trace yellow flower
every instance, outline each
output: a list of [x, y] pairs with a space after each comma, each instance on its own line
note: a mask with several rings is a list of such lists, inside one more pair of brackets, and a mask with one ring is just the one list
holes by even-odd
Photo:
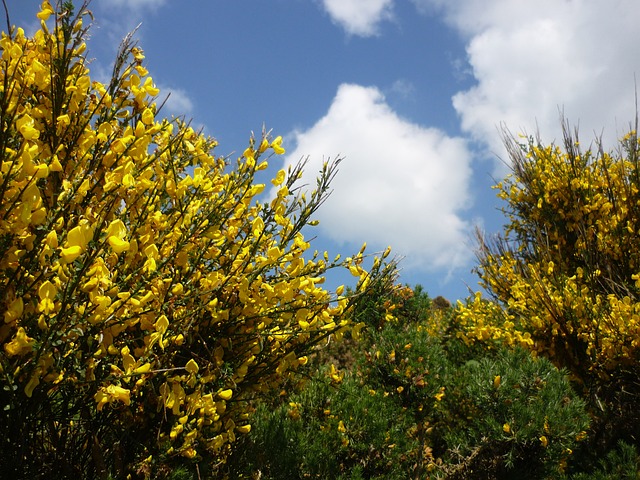
[[159, 252], [157, 247], [154, 243], [145, 247], [144, 252], [147, 257], [147, 259], [144, 265], [144, 269], [150, 273], [155, 271], [157, 267], [156, 260], [159, 256]]
[[24, 115], [16, 121], [16, 126], [18, 130], [26, 140], [31, 140], [39, 138], [39, 131], [34, 128], [34, 120], [28, 115]]
[[64, 127], [69, 125], [70, 123], [70, 118], [68, 114], [64, 114], [59, 116], [58, 115], [57, 121], [58, 125]]
[[65, 247], [61, 249], [61, 255], [64, 263], [71, 263], [79, 256], [80, 256], [85, 249], [89, 241], [89, 230], [87, 226], [83, 225], [79, 225], [68, 231]]
[[17, 332], [15, 336], [12, 341], [4, 346], [6, 352], [9, 356], [13, 356], [22, 355], [27, 353], [32, 350], [33, 346], [35, 343], [35, 339], [27, 336], [26, 332], [23, 327], [19, 327]]
[[101, 411], [105, 404], [120, 401], [129, 406], [131, 402], [130, 397], [130, 390], [114, 385], [108, 385], [110, 386], [100, 388], [94, 396], [94, 399], [97, 403], [97, 410]]
[[153, 81], [151, 77], [147, 77], [143, 86], [144, 90], [148, 93], [147, 94], [153, 97], [157, 96], [159, 94], [160, 90], [153, 85]]
[[190, 359], [187, 363], [185, 367], [186, 371], [191, 374], [195, 374], [199, 371], [199, 367], [197, 363], [192, 359]]
[[279, 170], [276, 176], [272, 181], [273, 186], [280, 186], [284, 181], [286, 177], [286, 173], [285, 170]]
[[250, 432], [251, 430], [251, 425], [249, 424], [245, 424], [247, 425], [237, 426], [236, 429], [239, 433], [246, 434]]
[[285, 149], [281, 146], [283, 140], [281, 136], [278, 136], [272, 141], [271, 146], [275, 153], [279, 155], [285, 153]]
[[331, 364], [330, 369], [329, 375], [332, 381], [336, 383], [340, 383], [343, 379], [344, 375], [344, 372], [340, 372], [335, 366], [334, 364]]
[[133, 55], [135, 60], [139, 62], [145, 59], [145, 57], [144, 53], [142, 49], [138, 47], [133, 47], [135, 48], [132, 48], [131, 52]]
[[11, 303], [8, 308], [4, 315], [4, 319], [5, 323], [11, 323], [20, 318], [23, 312], [24, 306], [23, 298], [19, 297], [12, 302]]
[[114, 235], [108, 237], [108, 242], [111, 247], [116, 254], [119, 254], [125, 251], [129, 250], [130, 246], [129, 242], [121, 239]]
[[494, 377], [493, 385], [496, 389], [500, 387], [501, 381], [501, 377], [502, 376], [498, 375]]
[[151, 364], [147, 362], [147, 363], [144, 364], [140, 366], [133, 370], [133, 373], [138, 374], [148, 373], [151, 369]]
[[58, 243], [57, 234], [55, 230], [53, 230], [49, 232], [45, 238], [45, 244], [50, 247], [52, 248], [56, 248], [58, 247]]
[[39, 20], [46, 21], [54, 12], [54, 11], [50, 4], [48, 0], [44, 0], [41, 5], [41, 8], [40, 12], [36, 15]]
[[539, 439], [543, 446], [544, 447], [546, 448], [548, 445], [548, 440], [546, 436], [541, 436]]
[[226, 401], [230, 400], [232, 398], [233, 392], [231, 389], [226, 389], [224, 390], [223, 390], [218, 393], [218, 397]]
[[57, 293], [57, 289], [48, 279], [39, 287], [38, 294], [40, 301], [38, 306], [38, 310], [46, 315], [47, 315], [55, 310], [54, 300]]
[[127, 229], [121, 219], [116, 219], [110, 223], [106, 230], [107, 237], [114, 236], [122, 240], [127, 234]]
[[74, 261], [77, 257], [81, 255], [82, 251], [81, 246], [74, 246], [66, 248], [61, 248], [61, 256], [64, 263], [70, 263]]
[[40, 383], [40, 378], [41, 372], [40, 368], [37, 368], [34, 372], [31, 378], [27, 384], [24, 389], [25, 395], [30, 398], [31, 398], [34, 390]]
[[144, 124], [148, 126], [152, 124], [154, 120], [154, 115], [152, 110], [146, 107], [142, 114], [141, 119], [143, 123]]
[[503, 431], [508, 434], [509, 433], [511, 433], [511, 428], [508, 422], [503, 425]]

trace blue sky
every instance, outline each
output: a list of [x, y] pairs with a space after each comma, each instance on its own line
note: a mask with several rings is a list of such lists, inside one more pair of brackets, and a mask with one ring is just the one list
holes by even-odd
[[[344, 156], [332, 196], [317, 214], [321, 224], [307, 234], [317, 236], [315, 248], [343, 254], [355, 252], [365, 240], [373, 252], [391, 245], [397, 255], [403, 256], [401, 282], [423, 285], [429, 293], [455, 299], [467, 296], [467, 285], [476, 290], [473, 230], [478, 225], [489, 234], [499, 231], [503, 221], [491, 184], [507, 172], [498, 128], [504, 124], [513, 132], [539, 133], [544, 141], [560, 140], [559, 110], [579, 129], [584, 143], [601, 134], [606, 148], [611, 148], [635, 117], [635, 79], [640, 70], [640, 2], [631, 0], [350, 0], [93, 0], [89, 7], [96, 17], [88, 47], [95, 79], [105, 80], [121, 38], [140, 24], [136, 37], [146, 56], [146, 65], [163, 95], [170, 93], [166, 112], [186, 116], [219, 141], [218, 156], [242, 152], [252, 131], [259, 133], [263, 126], [284, 137], [287, 156], [273, 159], [273, 171], [309, 155], [306, 182], [311, 184], [324, 159]], [[35, 19], [39, 0], [7, 0], [11, 21], [32, 32], [38, 25]]]

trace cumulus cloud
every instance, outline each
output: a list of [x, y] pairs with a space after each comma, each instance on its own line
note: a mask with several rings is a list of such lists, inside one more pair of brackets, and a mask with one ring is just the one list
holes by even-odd
[[348, 34], [366, 37], [376, 35], [379, 25], [382, 21], [392, 19], [392, 12], [393, 0], [323, 0], [322, 3], [325, 9], [335, 23], [341, 26]]
[[513, 132], [540, 133], [544, 141], [560, 140], [559, 112], [563, 112], [571, 124], [578, 124], [584, 142], [601, 133], [606, 146], [610, 146], [624, 132], [635, 117], [635, 75], [640, 72], [640, 31], [635, 20], [640, 17], [640, 3], [630, 0], [605, 1], [545, 0], [534, 2], [523, 0], [462, 0], [455, 2], [440, 0], [413, 0], [421, 8], [440, 9], [448, 22], [466, 38], [468, 60], [477, 85], [454, 96], [453, 103], [460, 117], [463, 130], [474, 138], [483, 142], [495, 153], [502, 153], [500, 139], [496, 131], [497, 126], [504, 124]]
[[325, 160], [339, 156], [344, 158], [333, 184], [333, 193], [319, 211], [320, 228], [330, 238], [340, 243], [358, 247], [364, 241], [374, 248], [382, 249], [391, 244], [396, 253], [407, 257], [404, 268], [419, 267], [426, 269], [452, 269], [465, 264], [469, 259], [468, 239], [469, 225], [458, 215], [469, 205], [468, 186], [470, 179], [469, 153], [463, 140], [449, 137], [438, 129], [419, 126], [399, 117], [386, 103], [383, 95], [377, 88], [342, 83], [325, 116], [309, 129], [291, 134], [295, 148], [286, 156], [286, 163], [291, 164], [306, 156], [310, 158], [303, 181], [312, 187], [316, 184], [314, 178]]

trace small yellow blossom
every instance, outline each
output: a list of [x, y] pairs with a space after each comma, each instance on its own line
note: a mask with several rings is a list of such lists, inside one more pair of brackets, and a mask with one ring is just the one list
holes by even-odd
[[15, 322], [19, 318], [20, 318], [24, 310], [24, 304], [23, 299], [20, 297], [12, 301], [4, 315], [4, 319], [5, 323], [10, 323]]
[[48, 0], [44, 0], [42, 3], [40, 8], [41, 8], [40, 12], [36, 14], [37, 18], [43, 21], [47, 21], [50, 16], [54, 13], [54, 11], [49, 1]]
[[246, 425], [238, 426], [236, 427], [236, 431], [240, 432], [238, 433], [246, 434], [250, 432], [251, 430], [251, 425], [249, 424], [244, 424]]
[[33, 140], [39, 138], [39, 132], [34, 126], [35, 122], [29, 115], [25, 115], [16, 121], [16, 125], [18, 130], [26, 140]]
[[330, 366], [330, 370], [329, 375], [332, 381], [336, 383], [341, 383], [343, 379], [344, 375], [344, 372], [340, 372], [335, 366], [336, 365], [332, 364]]
[[115, 236], [108, 237], [108, 242], [111, 247], [116, 254], [121, 253], [130, 249], [130, 243]]
[[105, 404], [117, 401], [123, 402], [126, 406], [131, 404], [130, 395], [130, 390], [114, 385], [108, 385], [110, 386], [100, 388], [94, 396], [94, 398], [97, 403], [97, 410], [101, 411]]
[[285, 170], [280, 170], [272, 181], [273, 186], [279, 186], [284, 182], [286, 175], [286, 174]]
[[35, 343], [35, 339], [32, 338], [27, 335], [25, 330], [23, 327], [19, 327], [12, 341], [4, 345], [5, 350], [8, 355], [11, 356], [23, 355], [31, 351]]
[[231, 399], [233, 395], [233, 391], [230, 389], [226, 389], [224, 390], [223, 390], [218, 393], [218, 397], [222, 399], [223, 400], [227, 401]]
[[190, 359], [187, 363], [185, 367], [185, 369], [188, 373], [193, 374], [197, 373], [199, 371], [199, 367], [197, 363], [196, 363], [194, 359]]
[[46, 315], [52, 313], [55, 309], [54, 299], [58, 291], [56, 287], [48, 279], [39, 287], [38, 294], [40, 301], [38, 305], [38, 310]]
[[65, 264], [66, 263], [71, 263], [82, 254], [82, 250], [80, 246], [73, 246], [71, 247], [61, 249], [61, 256]]
[[285, 150], [282, 146], [283, 139], [280, 135], [272, 141], [271, 146], [275, 153], [279, 155], [284, 154]]

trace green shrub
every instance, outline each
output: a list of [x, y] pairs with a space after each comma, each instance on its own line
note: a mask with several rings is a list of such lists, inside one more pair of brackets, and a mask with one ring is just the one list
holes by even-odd
[[[302, 390], [280, 400], [279, 405], [260, 407], [254, 418], [254, 429], [231, 462], [236, 476], [260, 473], [265, 478], [511, 478], [538, 478], [558, 476], [571, 458], [571, 452], [585, 435], [589, 422], [583, 403], [572, 390], [565, 373], [555, 368], [548, 360], [534, 357], [526, 350], [485, 350], [478, 356], [476, 346], [467, 346], [456, 334], [450, 308], [436, 308], [426, 295], [418, 290], [415, 296], [400, 290], [393, 299], [396, 319], [378, 323], [373, 319], [366, 320], [369, 327], [360, 343], [352, 343], [343, 379], [333, 365], [324, 365]], [[346, 359], [343, 352], [333, 357], [324, 353], [322, 359]]]
[[640, 455], [635, 447], [621, 441], [618, 443], [617, 448], [610, 450], [605, 457], [599, 461], [597, 466], [589, 473], [577, 473], [566, 478], [572, 480], [636, 480], [640, 478]]

